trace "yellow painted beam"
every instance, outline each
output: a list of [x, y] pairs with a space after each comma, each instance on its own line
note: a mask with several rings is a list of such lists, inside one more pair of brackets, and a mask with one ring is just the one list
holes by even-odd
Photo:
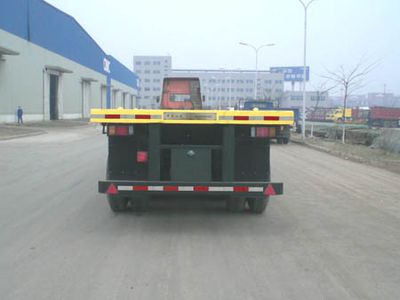
[[227, 124], [250, 125], [293, 125], [293, 111], [259, 110], [245, 111], [223, 110], [157, 110], [135, 109], [92, 109], [90, 122], [106, 124], [108, 123], [133, 124], [149, 124], [153, 123], [170, 124]]

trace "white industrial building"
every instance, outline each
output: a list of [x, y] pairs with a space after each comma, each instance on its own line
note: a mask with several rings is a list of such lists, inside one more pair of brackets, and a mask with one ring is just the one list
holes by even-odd
[[[138, 102], [140, 107], [157, 108], [156, 98], [160, 96], [162, 87], [163, 78], [167, 76], [188, 77], [200, 77], [202, 93], [206, 97], [205, 108], [225, 108], [229, 106], [237, 106], [242, 102], [246, 100], [254, 99], [255, 91], [255, 70], [223, 69], [172, 69], [172, 60], [170, 56], [134, 56], [134, 70], [140, 78], [140, 84]], [[284, 89], [283, 74], [279, 73], [271, 73], [270, 71], [260, 70], [258, 72], [257, 99], [279, 101], [284, 95]]]
[[15, 112], [18, 105], [24, 109], [24, 121], [35, 120], [51, 120], [89, 117], [90, 108], [99, 107], [135, 107], [138, 79], [136, 75], [113, 57], [105, 53], [75, 19], [42, 0], [1, 0], [0, 5], [0, 122], [15, 122]]

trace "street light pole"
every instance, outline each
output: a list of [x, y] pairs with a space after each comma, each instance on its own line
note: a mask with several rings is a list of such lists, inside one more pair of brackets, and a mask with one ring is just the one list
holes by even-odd
[[304, 141], [305, 137], [305, 130], [306, 100], [306, 53], [307, 47], [306, 49], [307, 35], [307, 11], [310, 4], [316, 0], [311, 0], [306, 4], [301, 0], [297, 0], [303, 5], [304, 9], [304, 52], [303, 63], [304, 61], [303, 68], [303, 89], [302, 110], [302, 138]]
[[239, 42], [240, 45], [248, 46], [254, 50], [256, 55], [255, 60], [255, 74], [254, 93], [254, 100], [257, 100], [257, 95], [258, 89], [257, 91], [258, 83], [258, 53], [261, 48], [269, 46], [274, 46], [275, 44], [273, 43], [261, 45], [258, 47], [256, 47], [250, 44], [242, 42]]

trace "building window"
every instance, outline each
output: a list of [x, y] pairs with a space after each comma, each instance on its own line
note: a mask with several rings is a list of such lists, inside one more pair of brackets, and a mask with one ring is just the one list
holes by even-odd
[[144, 90], [145, 91], [150, 91], [150, 88], [149, 87], [145, 87]]
[[160, 70], [153, 70], [153, 74], [160, 74]]
[[142, 73], [141, 70], [137, 70], [136, 72], [137, 74], [141, 74]]
[[160, 81], [160, 79], [153, 79], [154, 84], [155, 83], [159, 83]]
[[137, 65], [141, 65], [141, 61], [136, 61], [135, 65], [136, 64]]
[[160, 91], [160, 88], [158, 87], [154, 88], [153, 87], [153, 91]]
[[246, 80], [246, 83], [251, 83], [252, 85], [253, 81], [254, 80]]
[[153, 61], [153, 65], [159, 65], [162, 63], [159, 61]]
[[145, 60], [144, 65], [150, 65], [150, 61], [146, 61]]
[[150, 82], [150, 79], [144, 79], [144, 82]]
[[265, 84], [271, 84], [273, 82], [270, 80], [265, 80], [265, 82], [264, 80]]
[[144, 73], [146, 74], [150, 74], [150, 70], [145, 70]]

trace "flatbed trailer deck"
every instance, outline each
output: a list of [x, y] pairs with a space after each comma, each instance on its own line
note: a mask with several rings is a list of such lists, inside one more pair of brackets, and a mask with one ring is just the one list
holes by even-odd
[[103, 124], [103, 131], [108, 137], [108, 150], [106, 179], [99, 181], [99, 193], [106, 193], [112, 211], [121, 211], [126, 209], [129, 203], [134, 207], [143, 207], [151, 196], [175, 195], [200, 195], [227, 199], [228, 208], [232, 211], [242, 211], [247, 203], [250, 210], [255, 213], [263, 213], [270, 196], [283, 194], [283, 184], [279, 182], [271, 182], [270, 165], [270, 139], [275, 138], [280, 126], [293, 125], [293, 111], [230, 111], [208, 110], [153, 110], [131, 109], [91, 109], [91, 122]]

